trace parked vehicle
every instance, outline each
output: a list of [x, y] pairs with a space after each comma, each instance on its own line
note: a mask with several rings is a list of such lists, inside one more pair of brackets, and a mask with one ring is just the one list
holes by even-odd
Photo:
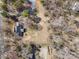
[[19, 22], [17, 22], [14, 29], [14, 33], [15, 31], [17, 35], [23, 37], [24, 35], [24, 33], [26, 30], [21, 23], [20, 25]]

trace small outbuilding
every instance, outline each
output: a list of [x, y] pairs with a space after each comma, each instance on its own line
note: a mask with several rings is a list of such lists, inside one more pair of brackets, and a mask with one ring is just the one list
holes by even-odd
[[18, 21], [15, 26], [14, 31], [17, 35], [23, 37], [24, 33], [26, 30], [22, 24], [18, 24], [20, 23]]

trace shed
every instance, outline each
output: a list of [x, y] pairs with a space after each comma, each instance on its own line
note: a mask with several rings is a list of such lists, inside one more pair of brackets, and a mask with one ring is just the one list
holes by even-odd
[[24, 33], [26, 30], [22, 24], [19, 24], [17, 21], [15, 28], [14, 29], [14, 33], [15, 31], [17, 35], [23, 37]]

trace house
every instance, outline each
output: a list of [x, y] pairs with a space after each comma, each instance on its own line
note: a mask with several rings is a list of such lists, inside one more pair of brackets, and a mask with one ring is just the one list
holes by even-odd
[[34, 14], [34, 10], [33, 12], [32, 8], [29, 8], [29, 14], [32, 15]]
[[23, 10], [30, 8], [31, 8], [32, 4], [29, 0], [26, 1], [19, 7], [17, 9], [18, 12], [23, 12]]
[[23, 37], [24, 33], [26, 30], [22, 24], [18, 24], [20, 23], [18, 22], [17, 21], [14, 29], [14, 32], [19, 36]]
[[32, 8], [33, 11], [35, 8], [35, 2], [37, 1], [33, 0], [29, 0], [32, 4], [31, 8]]
[[32, 51], [32, 55], [33, 54], [31, 59], [36, 59], [35, 55], [36, 51], [36, 47], [37, 48], [34, 44], [31, 44]]
[[25, 7], [30, 7], [31, 9], [32, 3], [28, 0], [23, 4]]
[[26, 0], [21, 7], [18, 7], [17, 10], [19, 12], [23, 12], [25, 10], [29, 10], [29, 15], [33, 15], [34, 13], [35, 6], [35, 2], [30, 0]]

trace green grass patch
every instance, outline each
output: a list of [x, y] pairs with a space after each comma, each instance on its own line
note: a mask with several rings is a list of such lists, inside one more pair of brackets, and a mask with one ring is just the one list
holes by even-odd
[[22, 12], [22, 16], [27, 17], [29, 14], [29, 10], [25, 10]]

